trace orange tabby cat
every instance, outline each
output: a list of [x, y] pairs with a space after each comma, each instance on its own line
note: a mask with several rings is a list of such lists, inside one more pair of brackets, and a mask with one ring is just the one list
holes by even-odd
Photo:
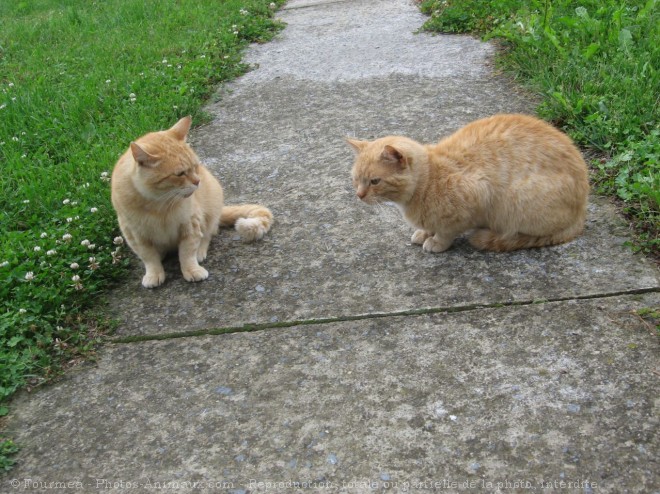
[[580, 153], [568, 136], [541, 120], [526, 115], [495, 115], [469, 124], [436, 144], [423, 145], [405, 137], [389, 136], [372, 142], [347, 140], [358, 153], [351, 175], [359, 198], [369, 204], [390, 201], [398, 205], [409, 222], [417, 228], [410, 241], [415, 244], [422, 244], [425, 252], [442, 252], [449, 248], [456, 236], [471, 229], [470, 243], [478, 249], [505, 251], [564, 243], [578, 236], [583, 231], [589, 188], [587, 167]]
[[199, 161], [198, 157], [185, 141], [191, 124], [191, 117], [184, 117], [168, 130], [150, 133], [131, 143], [130, 148], [120, 157], [112, 173], [112, 202], [117, 214], [120, 228], [129, 245], [144, 263], [146, 272], [142, 280], [143, 286], [149, 288], [160, 286], [166, 278], [161, 261], [166, 253], [177, 250], [183, 275], [187, 281], [201, 281], [208, 277], [208, 271], [199, 265], [206, 257], [212, 235], [217, 233], [219, 226], [234, 226], [244, 241], [260, 239], [272, 226], [272, 213], [261, 205], [223, 206], [223, 191], [219, 182]]

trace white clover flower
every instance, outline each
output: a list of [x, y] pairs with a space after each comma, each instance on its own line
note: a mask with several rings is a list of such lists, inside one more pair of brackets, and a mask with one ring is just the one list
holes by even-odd
[[95, 244], [90, 244], [87, 246], [89, 250], [94, 250], [96, 246]]
[[90, 245], [90, 241], [86, 239], [82, 241], [81, 240], [81, 245], [85, 246], [89, 246]]
[[116, 250], [111, 252], [112, 260], [112, 264], [114, 265], [120, 262], [122, 258], [122, 257], [119, 251], [120, 247], [116, 247], [118, 248]]
[[48, 256], [52, 256], [56, 254], [57, 253], [56, 250], [52, 249], [51, 249], [46, 252], [46, 253]]
[[31, 271], [30, 271], [25, 274], [25, 280], [28, 281], [32, 281], [34, 278], [34, 273]]
[[94, 257], [89, 257], [89, 261], [90, 263], [94, 263], [96, 262], [96, 258]]
[[207, 57], [203, 54], [198, 57], [202, 59], [206, 58]]
[[240, 9], [239, 12], [241, 15], [245, 15], [243, 16], [250, 14], [248, 13], [250, 12], [245, 9]]
[[80, 218], [80, 216], [76, 215], [74, 218], [74, 220], [79, 220]]
[[7, 261], [2, 261], [2, 263], [0, 263], [0, 267], [5, 267], [9, 266], [9, 262]]
[[125, 242], [124, 241], [123, 237], [119, 236], [118, 236], [114, 238], [113, 243], [116, 245], [121, 245]]
[[80, 277], [79, 275], [75, 275], [72, 277], [72, 281], [77, 282], [79, 282], [81, 278]]
[[40, 234], [40, 238], [47, 238], [48, 236], [49, 235], [45, 232], [43, 232]]
[[4, 107], [5, 109], [7, 105], [4, 103], [1, 105], [0, 106], [0, 110], [4, 109]]
[[65, 204], [65, 205], [70, 203], [70, 199], [66, 198], [68, 199], [63, 200], [63, 204]]
[[35, 251], [33, 252], [39, 252], [41, 251], [41, 247], [39, 246], [35, 246], [33, 250]]
[[8, 87], [14, 87], [14, 83], [13, 82], [9, 82], [8, 85]]
[[72, 201], [71, 204], [72, 205], [74, 206], [78, 204], [78, 201]]
[[26, 309], [22, 308], [18, 310], [19, 314], [24, 314], [28, 311]]
[[66, 221], [69, 223], [73, 222], [73, 218], [72, 217], [68, 217], [67, 216]]
[[161, 63], [166, 64], [168, 63], [167, 59], [163, 59]]
[[24, 205], [25, 204], [29, 204], [30, 202], [30, 201], [26, 199], [27, 200], [23, 200]]
[[272, 1], [269, 5], [269, 8], [274, 9], [276, 8], [276, 4], [273, 2]]
[[96, 213], [98, 210], [98, 208], [94, 207], [93, 206], [90, 210], [91, 213]]
[[70, 268], [75, 270], [79, 268], [79, 265], [75, 262], [70, 265]]
[[62, 240], [67, 241], [67, 242], [71, 240], [72, 239], [72, 235], [67, 233], [62, 236]]
[[109, 79], [105, 81], [106, 83], [107, 84], [108, 84], [112, 81]]

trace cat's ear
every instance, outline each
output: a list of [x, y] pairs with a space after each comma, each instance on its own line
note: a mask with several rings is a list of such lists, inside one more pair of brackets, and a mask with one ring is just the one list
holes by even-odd
[[366, 141], [361, 141], [353, 139], [347, 138], [346, 137], [346, 142], [358, 153], [362, 151], [368, 144], [368, 142]]
[[135, 142], [131, 142], [130, 147], [133, 157], [138, 164], [142, 166], [152, 167], [156, 165], [157, 159], [155, 156], [151, 155], [139, 145]]
[[191, 126], [192, 121], [191, 116], [187, 116], [180, 119], [173, 127], [169, 129], [169, 132], [173, 134], [178, 140], [184, 141], [186, 138]]
[[390, 145], [385, 145], [385, 146], [381, 155], [381, 160], [398, 165], [402, 169], [406, 167], [407, 163], [406, 157], [397, 149]]

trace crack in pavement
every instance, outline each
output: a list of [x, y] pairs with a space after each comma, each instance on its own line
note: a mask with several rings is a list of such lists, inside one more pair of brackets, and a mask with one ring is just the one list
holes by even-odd
[[126, 344], [182, 338], [261, 331], [302, 326], [322, 325], [334, 323], [387, 318], [427, 315], [443, 313], [450, 314], [478, 310], [528, 306], [533, 305], [559, 303], [572, 301], [605, 299], [622, 296], [642, 295], [652, 293], [660, 293], [660, 287], [648, 287], [635, 289], [578, 296], [514, 301], [476, 304], [442, 307], [435, 307], [388, 312], [320, 318], [249, 324], [238, 326], [204, 329], [172, 333], [136, 335], [108, 339], [111, 344]]

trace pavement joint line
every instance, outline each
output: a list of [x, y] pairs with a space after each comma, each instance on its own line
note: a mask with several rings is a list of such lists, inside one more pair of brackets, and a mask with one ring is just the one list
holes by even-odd
[[305, 9], [330, 5], [349, 2], [355, 0], [329, 0], [325, 1], [321, 1], [314, 3], [304, 5], [294, 6], [285, 6], [279, 10], [284, 11]]
[[246, 324], [242, 326], [237, 326], [196, 330], [172, 333], [124, 336], [116, 338], [110, 338], [109, 342], [115, 344], [125, 344], [204, 336], [220, 335], [304, 326], [320, 325], [343, 322], [359, 321], [392, 317], [400, 317], [425, 315], [459, 313], [477, 310], [516, 307], [573, 301], [605, 299], [621, 296], [641, 295], [651, 293], [660, 293], [660, 286], [579, 296], [524, 300], [502, 302], [469, 304], [461, 306], [437, 307], [404, 310], [391, 312], [341, 316], [324, 318], [295, 320], [265, 323]]

